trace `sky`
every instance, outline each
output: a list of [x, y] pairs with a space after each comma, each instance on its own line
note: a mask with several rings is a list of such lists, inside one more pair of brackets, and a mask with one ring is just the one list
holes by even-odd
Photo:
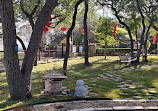
[[103, 16], [113, 18], [116, 16], [112, 15], [112, 13], [111, 9], [110, 9], [106, 7], [102, 8], [104, 9], [99, 9], [101, 8], [97, 9], [97, 13], [96, 11], [97, 15], [98, 16], [100, 16], [98, 17]]

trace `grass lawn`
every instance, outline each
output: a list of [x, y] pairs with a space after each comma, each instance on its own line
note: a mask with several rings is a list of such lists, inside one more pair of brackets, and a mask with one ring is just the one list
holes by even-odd
[[[86, 96], [93, 97], [98, 97], [119, 98], [125, 98], [132, 99], [135, 94], [135, 93], [130, 90], [131, 89], [123, 90], [119, 88], [118, 89], [118, 84], [122, 82], [122, 83], [126, 81], [126, 83], [123, 83], [128, 85], [131, 84], [135, 89], [138, 93], [142, 93], [139, 96], [143, 99], [148, 99], [148, 96], [145, 94], [148, 94], [150, 90], [153, 90], [158, 91], [158, 56], [152, 56], [148, 57], [149, 62], [145, 63], [141, 63], [140, 65], [134, 67], [129, 65], [124, 65], [123, 63], [121, 66], [117, 60], [119, 60], [119, 58], [115, 56], [115, 57], [110, 56], [105, 60], [103, 56], [96, 56], [94, 57], [90, 57], [89, 60], [91, 64], [91, 65], [86, 67], [83, 65], [84, 61], [84, 58], [80, 57], [74, 58], [68, 61], [68, 69], [67, 73], [68, 79], [67, 79], [63, 82], [63, 86], [65, 86], [68, 90], [71, 89], [75, 88], [75, 84], [76, 80], [82, 79], [86, 82], [84, 83], [89, 86], [88, 95]], [[34, 98], [23, 101], [10, 101], [9, 98], [9, 93], [6, 80], [5, 73], [6, 72], [0, 73], [0, 106], [0, 110], [6, 109], [11, 107], [33, 103], [43, 102], [55, 100], [60, 100], [62, 99], [73, 98], [69, 96], [57, 97], [56, 97], [52, 95], [46, 96], [41, 96], [40, 93], [41, 90], [44, 89], [44, 84], [41, 78], [43, 75], [49, 72], [54, 68], [52, 67], [56, 67], [56, 70], [61, 71], [63, 63], [63, 61], [58, 61], [54, 62], [53, 62], [45, 64], [38, 64], [38, 66], [34, 67], [33, 71], [32, 72], [32, 93], [33, 97]], [[122, 79], [118, 82], [115, 81], [116, 78], [109, 78], [112, 80], [107, 80], [103, 77], [106, 77], [110, 75], [120, 77]], [[152, 99], [158, 99], [158, 93], [155, 93]], [[121, 95], [121, 93], [126, 94], [128, 95]], [[138, 87], [143, 86], [140, 88]]]

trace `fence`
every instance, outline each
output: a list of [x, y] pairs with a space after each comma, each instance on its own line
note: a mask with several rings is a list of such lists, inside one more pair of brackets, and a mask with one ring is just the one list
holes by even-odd
[[[43, 60], [41, 59], [46, 59], [47, 57], [52, 58], [58, 58], [59, 56], [59, 58], [64, 56], [64, 54], [59, 51], [55, 50], [48, 50], [44, 51], [38, 51], [37, 55], [38, 61]], [[23, 60], [25, 55], [24, 51], [18, 51], [18, 57], [21, 62]], [[0, 62], [3, 62], [4, 58], [4, 51], [0, 51]]]

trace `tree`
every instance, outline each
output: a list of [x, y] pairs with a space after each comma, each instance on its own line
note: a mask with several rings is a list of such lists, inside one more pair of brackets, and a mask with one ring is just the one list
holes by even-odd
[[79, 0], [76, 4], [75, 7], [75, 11], [74, 11], [72, 24], [67, 33], [66, 38], [66, 49], [64, 61], [63, 67], [63, 71], [64, 75], [66, 75], [67, 65], [69, 54], [70, 42], [69, 44], [70, 38], [70, 36], [75, 26], [77, 13], [78, 6], [83, 2], [83, 0]]
[[84, 63], [87, 67], [89, 65], [88, 56], [88, 37], [87, 24], [87, 20], [88, 6], [88, 2], [87, 4], [88, 0], [83, 1], [85, 2], [85, 8], [84, 21], [83, 21], [85, 33], [84, 36], [84, 45], [85, 59], [85, 63]]
[[[98, 3], [102, 6], [107, 6], [111, 8], [114, 12], [115, 17], [116, 17], [120, 24], [124, 26], [128, 32], [130, 38], [131, 44], [130, 43], [131, 49], [131, 59], [135, 58], [134, 57], [134, 52], [133, 54], [134, 50], [134, 46], [132, 34], [130, 28], [127, 24], [126, 22], [125, 24], [125, 17], [129, 17], [124, 15], [128, 15], [127, 14], [126, 12], [124, 8], [125, 8], [126, 8], [132, 3], [128, 0], [97, 0], [97, 4]], [[125, 7], [123, 6], [127, 6]], [[123, 7], [124, 7], [123, 9], [122, 7]]]
[[99, 42], [104, 46], [105, 46], [105, 59], [106, 57], [106, 48], [107, 46], [111, 46], [115, 44], [116, 42], [115, 38], [112, 36], [114, 23], [113, 22], [111, 18], [107, 18], [103, 17], [101, 19], [100, 17], [98, 21], [97, 22], [96, 31], [95, 29], [94, 34], [98, 36], [96, 38], [98, 41]]
[[140, 45], [137, 56], [137, 63], [139, 63], [139, 62], [141, 51], [143, 44], [144, 40], [144, 36], [146, 29], [145, 22], [145, 18], [142, 11], [140, 4], [140, 1], [138, 0], [136, 0], [137, 7], [138, 9], [139, 14], [140, 13], [142, 20], [143, 29], [140, 40]]
[[33, 63], [37, 53], [38, 48], [42, 35], [43, 31], [48, 19], [51, 14], [53, 9], [57, 6], [57, 0], [46, 0], [46, 1], [42, 9], [39, 14], [36, 22], [35, 23], [31, 37], [31, 39], [28, 47], [23, 61], [21, 71], [20, 69], [18, 57], [18, 55], [16, 51], [14, 49], [16, 45], [16, 35], [15, 22], [14, 15], [13, 4], [12, 0], [0, 0], [1, 15], [2, 19], [4, 46], [5, 67], [6, 71], [7, 80], [10, 94], [12, 99], [16, 100], [23, 99], [30, 97], [31, 97], [31, 74], [33, 66]]
[[158, 14], [157, 16], [158, 12], [157, 5], [156, 6], [157, 2], [158, 1], [153, 0], [149, 0], [145, 2], [146, 4], [147, 5], [143, 6], [145, 15], [146, 15], [147, 20], [148, 24], [148, 25], [145, 36], [146, 37], [144, 43], [144, 50], [145, 48], [144, 53], [144, 61], [147, 62], [148, 61], [147, 58], [147, 44], [149, 33], [150, 30], [152, 25], [158, 20], [157, 17], [158, 19]]

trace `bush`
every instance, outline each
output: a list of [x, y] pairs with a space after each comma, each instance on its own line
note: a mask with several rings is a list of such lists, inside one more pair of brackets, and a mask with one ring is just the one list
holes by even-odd
[[[108, 48], [106, 49], [107, 53], [106, 51], [107, 55], [119, 55], [123, 54], [130, 53], [131, 49], [129, 48]], [[96, 54], [104, 54], [105, 53], [105, 49], [103, 48], [99, 48], [101, 49], [96, 49]]]

